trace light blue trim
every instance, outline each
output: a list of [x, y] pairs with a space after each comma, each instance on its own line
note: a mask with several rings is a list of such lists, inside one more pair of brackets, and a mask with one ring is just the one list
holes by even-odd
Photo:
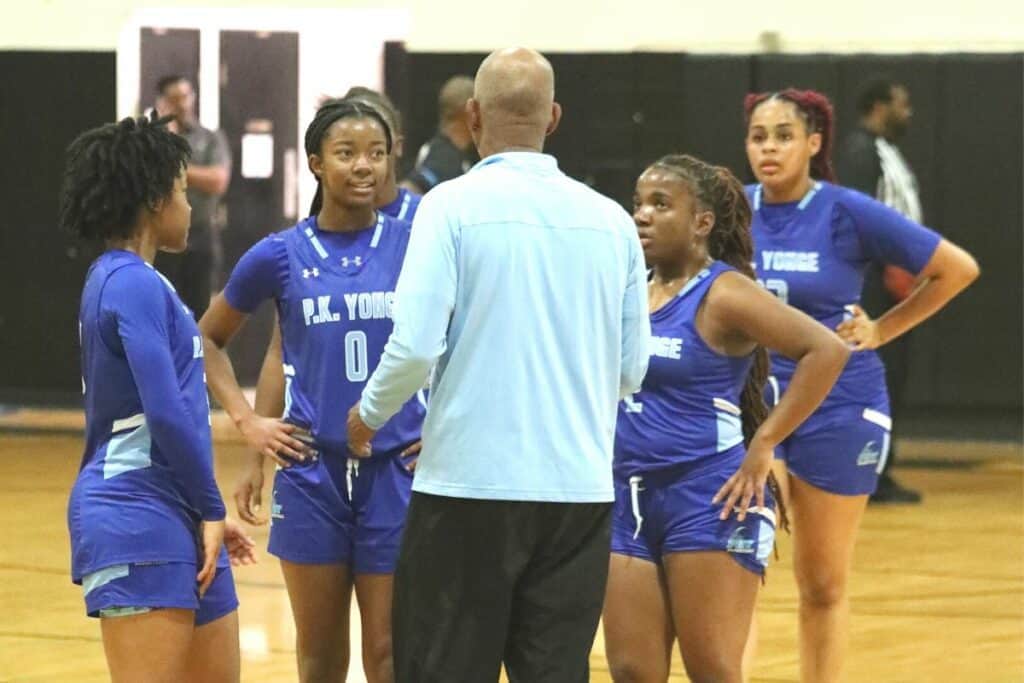
[[328, 253], [319, 241], [311, 227], [306, 227], [305, 233], [319, 256], [323, 259], [328, 259]]
[[710, 268], [705, 268], [687, 282], [685, 284], [677, 295], [677, 298], [681, 298], [709, 276], [710, 272]]
[[732, 448], [743, 442], [742, 427], [741, 417], [720, 410], [716, 410], [717, 443], [716, 452], [723, 452]]
[[295, 375], [295, 370], [293, 365], [289, 364], [283, 364], [283, 374], [285, 378], [284, 404], [283, 417], [286, 418], [290, 416], [291, 408], [293, 404], [292, 387]]
[[401, 206], [397, 218], [401, 220], [404, 220], [411, 202], [411, 192], [406, 189]]
[[775, 532], [774, 526], [764, 519], [760, 518], [758, 524], [756, 559], [761, 566], [767, 566], [774, 548]]
[[[796, 207], [800, 210], [804, 210], [822, 186], [821, 182], [816, 182], [800, 201]], [[758, 184], [755, 189], [753, 207], [755, 211], [760, 210], [762, 203], [762, 185]]]
[[384, 215], [378, 211], [378, 215], [374, 233], [370, 244], [370, 248], [373, 249], [377, 248], [381, 237], [384, 223]]
[[801, 210], [805, 209], [806, 207], [821, 188], [821, 183], [817, 181], [804, 197], [800, 201], [797, 208]]
[[876, 467], [876, 473], [881, 474], [884, 469], [889, 456], [890, 446], [891, 448], [891, 434], [887, 429], [883, 435], [883, 440], [882, 451]]
[[104, 479], [109, 479], [129, 471], [141, 469], [151, 466], [151, 436], [147, 425], [143, 424], [132, 431], [113, 436], [108, 443], [103, 469]]
[[116, 618], [121, 617], [134, 616], [148, 613], [154, 610], [150, 607], [112, 607], [114, 608], [103, 609], [99, 611], [99, 617], [104, 618]]
[[767, 382], [771, 389], [773, 396], [773, 400], [770, 407], [773, 407], [778, 405], [781, 396], [780, 387], [778, 380], [775, 376], [772, 375], [767, 378]]
[[128, 564], [122, 564], [105, 568], [89, 574], [83, 577], [82, 586], [85, 596], [88, 596], [92, 591], [105, 585], [114, 580], [129, 576], [130, 568]]

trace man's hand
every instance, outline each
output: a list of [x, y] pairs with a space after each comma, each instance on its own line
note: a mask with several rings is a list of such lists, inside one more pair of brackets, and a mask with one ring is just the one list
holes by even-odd
[[370, 442], [375, 435], [375, 431], [367, 426], [363, 421], [359, 412], [360, 404], [357, 402], [349, 411], [347, 422], [348, 440], [348, 446], [351, 453], [357, 457], [364, 458], [370, 457], [371, 453], [371, 446]]

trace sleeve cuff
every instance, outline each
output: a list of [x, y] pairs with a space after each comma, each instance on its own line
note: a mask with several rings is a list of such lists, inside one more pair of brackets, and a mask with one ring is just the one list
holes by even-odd
[[362, 421], [371, 429], [378, 431], [387, 422], [387, 418], [381, 419], [379, 415], [368, 409], [366, 405], [365, 400], [361, 400], [359, 406], [359, 415]]
[[222, 505], [217, 509], [211, 509], [202, 515], [202, 521], [216, 522], [223, 521], [226, 517], [226, 510]]

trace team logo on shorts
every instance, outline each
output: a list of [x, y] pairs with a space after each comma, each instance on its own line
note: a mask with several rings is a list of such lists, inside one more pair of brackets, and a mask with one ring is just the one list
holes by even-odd
[[277, 500], [276, 490], [272, 492], [271, 509], [271, 519], [284, 519], [283, 509], [281, 504]]
[[726, 552], [741, 554], [752, 554], [756, 551], [755, 544], [755, 539], [750, 537], [746, 526], [740, 526], [734, 530], [727, 541]]
[[873, 439], [866, 444], [857, 457], [857, 466], [863, 466], [876, 465], [879, 461], [881, 457], [881, 450]]

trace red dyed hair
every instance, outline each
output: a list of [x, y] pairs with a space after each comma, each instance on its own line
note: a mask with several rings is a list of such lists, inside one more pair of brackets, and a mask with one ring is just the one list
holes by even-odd
[[769, 93], [750, 93], [744, 99], [744, 109], [748, 126], [753, 113], [759, 105], [768, 100], [780, 100], [792, 103], [805, 123], [808, 134], [819, 133], [822, 141], [820, 150], [810, 159], [810, 175], [814, 178], [833, 182], [837, 181], [832, 166], [831, 157], [834, 129], [834, 116], [832, 104], [824, 94], [813, 90], [802, 90], [788, 88], [781, 91]]

